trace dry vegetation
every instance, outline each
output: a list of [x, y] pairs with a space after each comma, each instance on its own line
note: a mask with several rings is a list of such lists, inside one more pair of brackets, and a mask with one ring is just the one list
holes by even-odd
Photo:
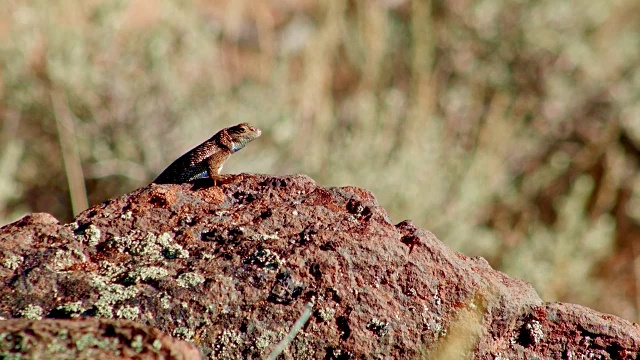
[[457, 250], [487, 258], [494, 267], [530, 281], [545, 299], [580, 303], [636, 321], [640, 320], [640, 226], [640, 167], [640, 6], [636, 0], [603, 1], [400, 1], [216, 1], [2, 0], [0, 8], [0, 223], [9, 222], [31, 211], [47, 211], [66, 221], [83, 208], [147, 184], [170, 161], [220, 128], [245, 120], [262, 127], [265, 135], [230, 160], [226, 172], [306, 173], [325, 186], [355, 185], [372, 190], [395, 222], [411, 217]]

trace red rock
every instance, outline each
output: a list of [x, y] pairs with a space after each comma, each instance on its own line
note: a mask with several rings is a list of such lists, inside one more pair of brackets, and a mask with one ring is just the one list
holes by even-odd
[[33, 316], [33, 309], [41, 308], [41, 317], [66, 318], [74, 316], [118, 318], [134, 320], [195, 344], [205, 356], [232, 358], [265, 358], [290, 329], [308, 302], [313, 302], [313, 315], [283, 353], [286, 358], [423, 358], [472, 356], [479, 359], [574, 358], [597, 356], [603, 359], [636, 358], [640, 336], [637, 325], [575, 305], [544, 303], [529, 284], [492, 269], [483, 258], [470, 258], [449, 249], [428, 231], [418, 229], [408, 220], [395, 225], [369, 192], [356, 188], [321, 188], [306, 176], [279, 177], [243, 174], [233, 183], [211, 188], [202, 184], [151, 185], [93, 207], [76, 217], [76, 225], [26, 218], [0, 229], [0, 263], [0, 275], [5, 285], [0, 297], [0, 316], [11, 318]]
[[0, 349], [3, 358], [10, 358], [9, 354], [23, 354], [22, 358], [41, 359], [152, 359], [200, 359], [200, 353], [194, 346], [182, 341], [176, 340], [154, 328], [141, 325], [132, 321], [99, 319], [93, 318], [83, 318], [74, 320], [58, 320], [54, 319], [38, 320], [16, 319], [0, 321], [0, 332], [3, 336]]

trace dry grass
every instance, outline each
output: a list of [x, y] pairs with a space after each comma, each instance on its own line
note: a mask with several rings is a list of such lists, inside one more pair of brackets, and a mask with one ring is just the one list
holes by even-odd
[[410, 217], [455, 248], [471, 255], [483, 255], [496, 267], [532, 282], [545, 299], [577, 302], [638, 321], [640, 302], [632, 247], [640, 235], [640, 212], [638, 166], [640, 158], [640, 29], [636, 20], [640, 8], [634, 0], [595, 3], [573, 0], [563, 2], [486, 0], [345, 2], [341, 1], [263, 2], [235, 1], [21, 1], [0, 1], [0, 120], [0, 224], [34, 211], [47, 211], [66, 222], [87, 203], [94, 204], [146, 184], [169, 162], [222, 127], [247, 120], [264, 129], [263, 137], [235, 156], [224, 169], [228, 172], [306, 173], [325, 186], [356, 185], [372, 190], [396, 222]]

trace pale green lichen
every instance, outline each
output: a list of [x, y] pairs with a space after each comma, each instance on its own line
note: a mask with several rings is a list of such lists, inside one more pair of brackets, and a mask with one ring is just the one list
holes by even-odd
[[96, 317], [103, 318], [113, 318], [113, 306], [110, 305], [100, 301], [95, 304]]
[[93, 348], [97, 348], [105, 350], [117, 350], [119, 346], [118, 340], [111, 338], [98, 338], [92, 334], [84, 334], [75, 342], [75, 346], [78, 352], [81, 352], [87, 349]]
[[24, 260], [25, 259], [21, 256], [16, 255], [12, 254], [6, 254], [4, 259], [2, 263], [3, 266], [8, 269], [13, 270], [17, 269]]
[[158, 234], [157, 241], [158, 243], [164, 246], [171, 244], [173, 242], [172, 237], [170, 233], [169, 233], [166, 232], [159, 235]]
[[212, 260], [216, 258], [216, 255], [209, 253], [202, 253], [201, 256], [202, 259], [205, 260]]
[[[9, 332], [0, 333], [0, 349], [4, 350], [0, 355], [0, 359], [25, 359], [22, 354], [27, 354], [31, 351], [32, 345], [30, 341], [30, 337], [25, 335], [21, 333]], [[12, 353], [7, 354], [7, 350], [11, 351]], [[5, 355], [10, 355], [6, 357]]]
[[131, 255], [146, 258], [150, 261], [158, 261], [162, 260], [161, 252], [162, 248], [157, 244], [155, 235], [148, 233], [142, 241], [136, 240], [129, 237], [124, 237], [123, 239], [125, 242], [126, 248]]
[[100, 241], [101, 237], [101, 232], [99, 228], [92, 224], [91, 223], [85, 231], [85, 234], [87, 238], [87, 244], [92, 247], [97, 245]]
[[173, 332], [173, 336], [184, 340], [189, 341], [193, 338], [194, 332], [193, 330], [186, 327], [177, 327]]
[[258, 264], [265, 269], [275, 271], [286, 263], [285, 259], [280, 258], [278, 254], [268, 249], [257, 249], [252, 255], [252, 259]]
[[143, 339], [142, 335], [135, 335], [130, 345], [133, 350], [138, 353], [142, 352], [144, 350], [144, 346]]
[[233, 330], [225, 329], [217, 342], [217, 346], [221, 350], [221, 357], [230, 357], [234, 354], [237, 354], [240, 347], [244, 342], [241, 334]]
[[389, 330], [389, 326], [388, 322], [385, 322], [375, 317], [371, 319], [367, 325], [367, 329], [373, 332], [377, 335], [380, 336], [385, 336], [388, 332]]
[[81, 263], [87, 261], [85, 254], [80, 251], [76, 249], [71, 249], [70, 251], [61, 249], [56, 249], [52, 261], [52, 267], [57, 270], [63, 270], [77, 263]]
[[172, 236], [168, 233], [165, 232], [157, 237], [157, 241], [163, 248], [162, 252], [165, 258], [169, 259], [184, 258], [188, 258], [189, 254], [187, 250], [184, 250], [182, 246], [178, 244], [173, 243]]
[[114, 264], [108, 261], [101, 261], [99, 264], [99, 274], [105, 279], [113, 279], [119, 276], [128, 269], [123, 266]]
[[279, 240], [280, 238], [277, 232], [274, 234], [258, 234], [258, 236], [262, 241], [271, 240]]
[[186, 288], [192, 288], [197, 286], [201, 284], [205, 281], [205, 278], [201, 275], [197, 273], [193, 272], [187, 272], [189, 273], [184, 273], [180, 275], [177, 279], [177, 285]]
[[542, 326], [539, 321], [536, 320], [535, 319], [525, 325], [525, 329], [529, 332], [529, 336], [532, 340], [534, 344], [536, 344], [540, 342], [544, 337], [544, 333], [542, 327]]
[[126, 287], [119, 284], [111, 284], [107, 283], [108, 279], [102, 276], [97, 275], [93, 275], [91, 285], [97, 289], [99, 296], [98, 301], [94, 304], [98, 316], [109, 318], [113, 317], [113, 305], [119, 302], [127, 300], [137, 296], [140, 290], [133, 286]]
[[157, 236], [152, 233], [147, 233], [142, 240], [139, 234], [134, 231], [123, 237], [115, 237], [109, 240], [109, 245], [117, 249], [121, 252], [127, 252], [134, 256], [139, 257], [143, 263], [154, 263], [165, 259], [188, 258], [189, 254], [187, 250], [184, 250], [182, 246], [173, 242], [172, 236], [168, 233], [164, 233]]
[[130, 211], [129, 211], [125, 212], [125, 213], [121, 215], [121, 219], [126, 220], [128, 220], [132, 218], [133, 216], [132, 217], [132, 212]]
[[152, 344], [153, 348], [157, 351], [160, 351], [162, 348], [162, 343], [159, 339], [155, 339]]
[[168, 275], [168, 271], [162, 267], [154, 266], [147, 267], [140, 267], [133, 270], [127, 274], [127, 281], [134, 283], [140, 281], [146, 282], [146, 281], [162, 279]]
[[263, 349], [268, 347], [274, 343], [278, 341], [277, 333], [273, 331], [265, 330], [260, 335], [256, 340], [255, 342], [255, 346], [259, 349]]
[[101, 299], [103, 299], [106, 303], [113, 304], [119, 301], [122, 301], [130, 299], [138, 295], [139, 289], [133, 286], [126, 287], [122, 285], [118, 284], [113, 284], [107, 283], [107, 279], [101, 276], [97, 275], [93, 275], [91, 284], [98, 290]]
[[335, 314], [335, 309], [329, 308], [321, 308], [319, 309], [318, 310], [318, 316], [324, 321], [328, 321], [334, 318]]
[[85, 311], [86, 310], [82, 307], [82, 303], [81, 301], [77, 301], [77, 302], [68, 303], [57, 307], [56, 310], [63, 312], [71, 317], [76, 317], [81, 316], [79, 315]]
[[42, 319], [43, 309], [42, 307], [35, 305], [29, 304], [23, 309], [18, 312], [21, 317], [32, 320], [40, 320]]
[[164, 247], [162, 253], [166, 259], [172, 259], [187, 258], [190, 256], [189, 255], [188, 251], [183, 249], [181, 245], [177, 244], [171, 244]]
[[59, 329], [56, 334], [56, 338], [62, 340], [66, 340], [69, 336], [69, 330], [67, 329]]
[[116, 311], [116, 317], [131, 320], [135, 320], [138, 318], [140, 311], [138, 307], [130, 306], [124, 306]]
[[300, 334], [292, 340], [291, 347], [294, 357], [298, 359], [310, 359], [315, 358], [316, 351], [316, 347], [314, 347], [313, 342], [306, 338], [305, 334]]
[[161, 294], [160, 303], [161, 308], [166, 309], [170, 309], [171, 307], [171, 297], [167, 294], [165, 293], [164, 292], [162, 296]]
[[58, 354], [66, 352], [68, 349], [66, 344], [62, 342], [61, 343], [58, 339], [54, 338], [47, 345], [46, 349], [47, 353], [52, 354]]

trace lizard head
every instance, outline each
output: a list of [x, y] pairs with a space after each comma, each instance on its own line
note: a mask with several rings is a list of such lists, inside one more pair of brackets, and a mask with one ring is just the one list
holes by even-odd
[[232, 151], [235, 152], [241, 149], [248, 143], [261, 135], [261, 130], [255, 127], [248, 123], [242, 123], [237, 125], [227, 128], [227, 132], [231, 138], [232, 142]]

